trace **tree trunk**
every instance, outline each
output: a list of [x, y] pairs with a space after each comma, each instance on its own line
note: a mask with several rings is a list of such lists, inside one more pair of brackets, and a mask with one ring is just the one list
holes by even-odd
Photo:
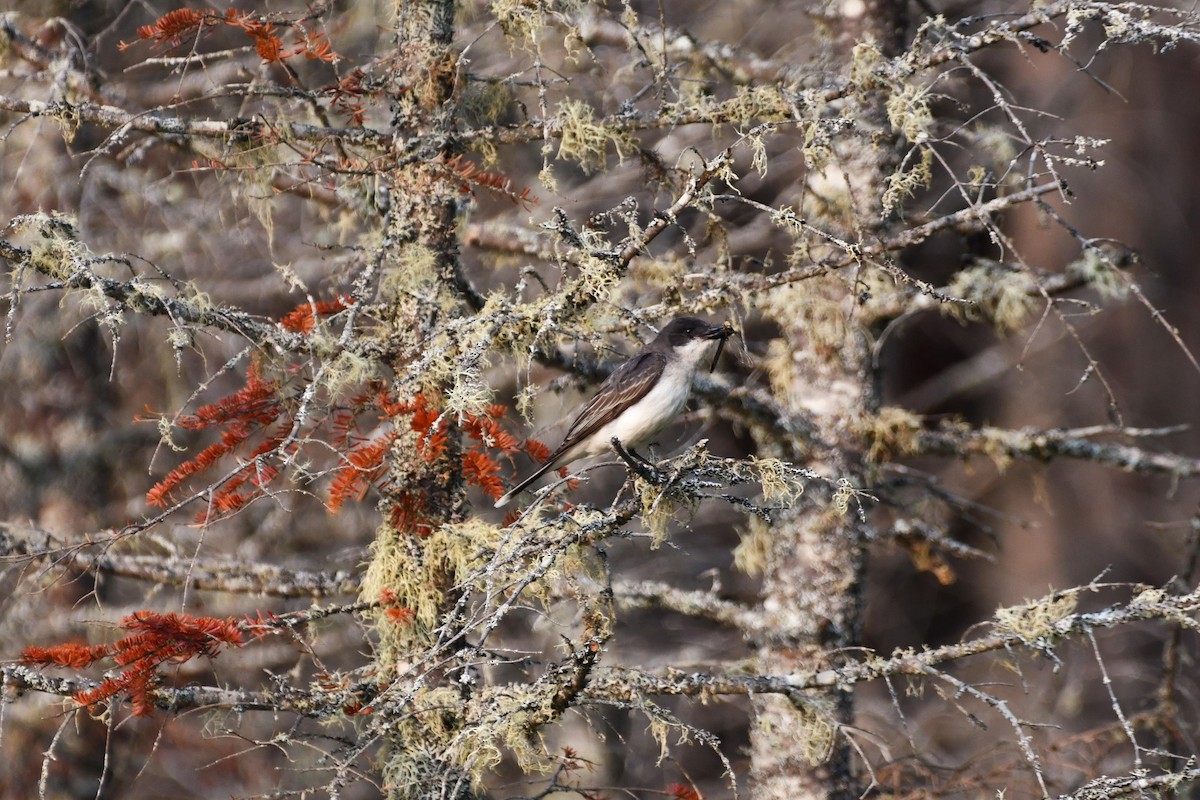
[[[773, 634], [758, 644], [760, 674], [784, 675], [820, 670], [836, 664], [845, 650], [858, 644], [863, 610], [864, 540], [857, 502], [851, 497], [848, 504], [821, 502], [795, 510], [771, 527], [770, 557], [764, 578], [763, 607]], [[858, 421], [876, 409], [868, 332], [857, 326], [854, 308], [856, 294], [852, 275], [846, 280], [831, 277], [812, 290], [813, 302], [828, 314], [801, 315], [782, 331], [794, 378], [780, 402], [814, 421], [815, 431], [808, 456], [809, 466], [863, 489], [871, 473], [860, 443]], [[859, 797], [862, 791], [851, 764], [852, 746], [843, 728], [853, 722], [853, 691], [833, 688], [792, 703], [780, 696], [755, 697], [751, 732], [752, 786], [758, 800]], [[879, 234], [884, 224], [881, 201], [884, 179], [895, 165], [894, 136], [888, 128], [883, 97], [877, 92], [856, 99], [862, 104], [860, 136], [842, 137], [834, 148], [831, 180], [839, 182], [849, 194], [842, 217], [821, 220], [855, 241]], [[902, 47], [906, 25], [902, 0], [873, 0], [837, 4], [840, 56], [848, 64], [855, 46], [868, 41], [890, 56]], [[760, 451], [771, 452], [774, 442], [759, 441]], [[793, 357], [801, 352], [817, 356], [801, 362]], [[819, 327], [841, 328], [837, 338]]]
[[[394, 330], [385, 341], [408, 344], [392, 348], [393, 399], [405, 404], [420, 396], [433, 417], [439, 415], [447, 386], [424, 380], [415, 387], [407, 374], [413, 363], [440, 344], [438, 334], [466, 308], [461, 292], [456, 225], [457, 186], [446, 179], [439, 164], [452, 156], [450, 141], [454, 129], [458, 55], [451, 47], [455, 5], [451, 0], [397, 1], [394, 8], [396, 53], [390, 94], [397, 152], [412, 135], [438, 143], [436, 150], [416, 154], [387, 173], [380, 283], [388, 323]], [[399, 627], [380, 615], [378, 663], [382, 690], [409, 707], [437, 706], [445, 700], [428, 699], [434, 692], [467, 692], [455, 669], [454, 650], [462, 645], [447, 617], [457, 601], [454, 568], [430, 535], [443, 525], [462, 521], [466, 512], [460, 435], [451, 414], [437, 419], [436, 428], [417, 430], [412, 417], [402, 413], [393, 420], [394, 429], [412, 433], [400, 436], [391, 453], [381, 507], [384, 519], [376, 535], [364, 593], [396, 592], [401, 605], [417, 613], [416, 624]], [[382, 771], [389, 798], [468, 798], [476, 795], [468, 769], [446, 756], [447, 740], [456, 734], [461, 717], [447, 710], [438, 725], [397, 726], [386, 743]], [[413, 585], [412, 575], [432, 576], [432, 584]], [[445, 435], [436, 447], [430, 444], [440, 433]]]

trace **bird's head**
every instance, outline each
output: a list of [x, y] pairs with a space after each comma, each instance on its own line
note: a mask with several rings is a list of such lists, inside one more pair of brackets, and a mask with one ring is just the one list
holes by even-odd
[[[690, 364], [698, 364], [707, 349], [708, 344], [715, 340], [720, 343], [715, 357], [719, 356], [726, 340], [736, 332], [731, 324], [713, 325], [701, 319], [693, 317], [679, 317], [670, 321], [660, 332], [652, 344], [655, 348], [664, 351], [673, 351], [676, 355]], [[712, 366], [716, 367], [716, 357]]]

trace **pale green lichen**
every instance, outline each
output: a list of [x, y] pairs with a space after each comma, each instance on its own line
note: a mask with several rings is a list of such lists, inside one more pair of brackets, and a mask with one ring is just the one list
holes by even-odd
[[1013, 635], [1026, 642], [1037, 643], [1050, 643], [1057, 637], [1056, 624], [1073, 613], [1077, 607], [1078, 599], [1076, 592], [1053, 593], [1035, 601], [1029, 601], [1020, 605], [999, 608], [995, 613], [995, 624], [998, 632], [1004, 635]]
[[[508, 86], [499, 81], [476, 81], [469, 84], [462, 94], [459, 104], [459, 113], [464, 122], [474, 128], [498, 123], [513, 101], [512, 93]], [[472, 145], [487, 146], [494, 155], [495, 145], [480, 137]], [[494, 162], [494, 158], [485, 159], [489, 164]]]
[[998, 332], [1010, 333], [1020, 328], [1026, 321], [1035, 305], [1036, 285], [1030, 277], [1021, 271], [1006, 268], [1002, 265], [988, 262], [960, 270], [954, 277], [947, 288], [947, 294], [964, 299], [966, 303], [945, 303], [940, 306], [943, 312], [966, 320], [991, 322]]
[[804, 140], [801, 149], [807, 169], [818, 172], [825, 169], [828, 165], [832, 154], [832, 146], [833, 138], [830, 126], [820, 121], [814, 121], [803, 127]]
[[[842, 355], [848, 331], [844, 302], [845, 288], [840, 276], [830, 275], [773, 287], [756, 295], [756, 306], [765, 317], [782, 320], [804, 332], [807, 338], [807, 352], [824, 359], [838, 358]], [[768, 356], [772, 364], [786, 364], [789, 358], [786, 352], [771, 352]], [[773, 384], [781, 376], [772, 374]]]
[[576, 162], [585, 173], [590, 174], [605, 167], [608, 144], [613, 145], [619, 159], [623, 162], [626, 151], [637, 149], [628, 134], [596, 124], [594, 110], [585, 102], [567, 99], [559, 105], [556, 116], [561, 128], [558, 158]]
[[755, 577], [765, 575], [771, 562], [772, 545], [774, 538], [774, 533], [770, 525], [758, 517], [752, 516], [747, 520], [745, 528], [739, 532], [740, 540], [733, 552], [734, 566], [748, 576]]
[[395, 250], [395, 259], [382, 277], [380, 288], [381, 297], [385, 300], [392, 301], [409, 296], [426, 296], [439, 285], [438, 274], [439, 256], [434, 250], [418, 243], [410, 242]]
[[833, 716], [829, 710], [823, 708], [815, 696], [800, 703], [792, 703], [798, 713], [794, 718], [796, 722], [795, 739], [800, 746], [799, 750], [813, 767], [821, 766], [827, 760], [832, 752], [838, 728], [831, 722]]
[[[350, 350], [342, 350], [323, 363], [322, 384], [331, 396], [337, 396], [348, 389], [365, 385], [380, 375], [381, 366], [378, 361], [358, 352]], [[314, 349], [321, 353], [332, 353], [335, 342], [334, 338], [326, 336], [324, 340], [318, 339]]]
[[1129, 287], [1125, 277], [1108, 253], [1096, 247], [1086, 247], [1078, 259], [1067, 265], [1066, 270], [1067, 274], [1077, 278], [1096, 290], [1103, 298], [1119, 300], [1123, 299], [1128, 295]]
[[411, 621], [401, 623], [388, 619], [386, 607], [373, 612], [380, 638], [380, 663], [393, 663], [404, 654], [427, 645], [433, 632], [440, 624], [445, 605], [444, 589], [457, 583], [457, 578], [482, 564], [490, 550], [503, 536], [501, 529], [479, 518], [471, 518], [461, 523], [440, 526], [424, 537], [418, 537], [407, 531], [399, 531], [387, 525], [381, 526], [371, 547], [372, 556], [362, 584], [361, 597], [368, 602], [376, 602], [388, 592], [395, 597], [395, 602], [412, 612]]
[[883, 463], [916, 451], [920, 434], [923, 429], [922, 421], [920, 417], [904, 409], [890, 406], [881, 408], [875, 415], [870, 415], [859, 418], [854, 427], [860, 438], [869, 445], [867, 459], [874, 463]]
[[879, 72], [886, 65], [887, 61], [873, 39], [858, 42], [852, 49], [849, 76], [854, 88], [860, 92], [865, 92], [880, 85]]
[[480, 781], [487, 772], [496, 768], [506, 753], [515, 760], [519, 769], [526, 773], [545, 773], [557, 763], [554, 755], [535, 733], [537, 727], [554, 718], [553, 701], [553, 687], [507, 685], [483, 688], [463, 709], [464, 723], [458, 733], [447, 742], [446, 756], [464, 767], [473, 780]]
[[760, 485], [764, 500], [770, 503], [786, 506], [794, 505], [804, 493], [806, 487], [802, 476], [787, 462], [774, 458], [759, 458], [751, 455], [750, 463]]
[[916, 151], [916, 158], [908, 160], [885, 178], [885, 190], [881, 203], [885, 211], [900, 212], [904, 201], [914, 196], [918, 190], [926, 188], [931, 184], [933, 177], [932, 169], [933, 157], [932, 151], [926, 147], [919, 147]]
[[853, 486], [849, 480], [845, 478], [841, 478], [836, 483], [836, 487], [831, 500], [831, 504], [834, 510], [840, 515], [845, 516], [849, 512], [852, 502], [862, 496], [862, 493]]
[[783, 87], [774, 84], [770, 85], [737, 86], [734, 96], [727, 100], [718, 107], [717, 116], [734, 123], [744, 125], [756, 122], [788, 120], [792, 115], [792, 107]]
[[930, 96], [926, 87], [906, 83], [890, 94], [886, 102], [886, 111], [891, 126], [901, 132], [910, 143], [920, 143], [928, 138], [928, 132], [933, 122], [933, 116], [929, 106]]
[[80, 262], [90, 256], [88, 249], [80, 242], [76, 219], [72, 216], [56, 212], [40, 213], [15, 218], [11, 225], [16, 232], [33, 234], [30, 250], [30, 263], [38, 271], [56, 280], [66, 281], [71, 278]]

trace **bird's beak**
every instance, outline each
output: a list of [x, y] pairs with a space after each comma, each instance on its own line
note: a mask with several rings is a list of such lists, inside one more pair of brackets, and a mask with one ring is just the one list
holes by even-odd
[[728, 338], [737, 333], [730, 322], [726, 321], [723, 325], [713, 327], [704, 333], [704, 338], [709, 339], [717, 339], [719, 340], [716, 352], [710, 369], [710, 373], [714, 371], [722, 351]]

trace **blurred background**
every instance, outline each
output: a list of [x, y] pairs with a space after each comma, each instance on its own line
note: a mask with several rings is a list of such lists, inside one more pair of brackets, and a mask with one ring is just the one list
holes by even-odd
[[[1080, 342], [1053, 316], [1008, 336], [928, 310], [895, 326], [882, 349], [885, 402], [929, 417], [1010, 428], [1068, 428], [1112, 424], [1108, 397], [1083, 352], [1098, 361], [1127, 427], [1180, 427], [1141, 446], [1200, 455], [1197, 407], [1200, 374], [1186, 350], [1200, 342], [1196, 163], [1200, 137], [1200, 49], [1100, 46], [1102, 32], [1085, 28], [1072, 51], [1087, 69], [1056, 53], [1001, 44], [976, 59], [1025, 108], [1031, 135], [1104, 138], [1102, 167], [1065, 172], [1073, 196], [1045, 198], [1082, 236], [1120, 241], [1139, 255], [1129, 274], [1141, 292], [1113, 301], [1082, 290], [1069, 314]], [[304, 300], [275, 265], [286, 265], [320, 300], [344, 287], [361, 243], [362, 192], [288, 193], [252, 172], [198, 170], [183, 143], [81, 126], [69, 146], [53, 121], [0, 113], [0, 220], [44, 210], [71, 213], [94, 253], [126, 253], [139, 273], [155, 264], [223, 302], [276, 320]], [[71, 542], [146, 514], [145, 491], [184, 457], [161, 446], [154, 422], [134, 422], [140, 415], [192, 408], [236, 389], [236, 377], [224, 373], [195, 395], [238, 347], [219, 338], [191, 343], [179, 355], [167, 344], [167, 322], [129, 316], [114, 334], [76, 300], [45, 290], [4, 301], [11, 334], [0, 350], [0, 514], [10, 535]], [[1195, 585], [1197, 486], [1064, 460], [1046, 464], [922, 460], [907, 464], [981, 507], [976, 520], [955, 520], [952, 535], [994, 556], [995, 561], [953, 561], [953, 583], [917, 568], [907, 553], [884, 542], [871, 549], [863, 646], [879, 651], [956, 642], [1004, 606], [1091, 581], [1162, 585], [1178, 576]], [[68, 724], [48, 771], [53, 797], [96, 796], [96, 776], [108, 772], [105, 797], [213, 797], [268, 792], [288, 766], [278, 753], [242, 739], [272, 726], [218, 715], [195, 721], [132, 720], [114, 728]], [[62, 45], [105, 75], [94, 100], [131, 109], [151, 108], [228, 83], [279, 77], [249, 57], [182, 74], [142, 64], [149, 50], [118, 46], [173, 5], [153, 2], [48, 2], [11, 5], [8, 23], [51, 50]], [[1027, 779], [1009, 772], [1021, 758], [1003, 722], [983, 731], [935, 695], [875, 683], [859, 693], [859, 725], [878, 741], [879, 779], [902, 795], [920, 783], [953, 794], [964, 768], [1001, 775], [1020, 797]], [[146, 550], [299, 567], [358, 570], [377, 522], [372, 498], [335, 516], [301, 493], [261, 503], [208, 530], [180, 518], [147, 536]], [[1035, 734], [1052, 759], [1054, 789], [1065, 791], [1097, 765], [1129, 761], [1130, 748], [1108, 735], [1115, 717], [1090, 646], [1062, 647], [1059, 662], [1029, 657], [964, 667], [963, 676], [1008, 682], [1018, 717], [1052, 717], [1062, 727]], [[0, 659], [14, 659], [23, 645], [105, 636], [89, 624], [145, 607], [178, 608], [179, 594], [111, 576], [9, 560], [3, 563]], [[505, 224], [535, 229], [559, 206], [577, 221], [610, 211], [632, 195], [643, 214], [670, 201], [651, 179], [652, 161], [628, 152], [591, 172], [555, 161], [556, 192], [539, 186], [540, 144], [500, 147], [499, 168], [542, 200], [532, 211], [486, 195], [469, 204], [466, 226]], [[819, 85], [836, 54], [814, 45], [812, 3], [723, 0], [631, 4], [643, 16], [772, 61], [812, 66], [808, 81]], [[612, 570], [630, 583], [652, 579], [752, 603], [758, 584], [732, 567], [745, 519], [707, 507], [659, 551], [637, 534], [611, 545]], [[615, 711], [609, 717], [569, 723], [559, 736], [590, 762], [595, 785], [662, 786], [665, 780], [693, 782], [710, 797], [728, 794], [720, 762], [701, 746], [682, 750], [661, 766], [643, 720]], [[612, 661], [682, 668], [751, 656], [738, 633], [658, 609], [626, 612], [612, 647]], [[781, 261], [788, 244], [766, 220], [734, 206], [717, 208], [730, 228], [727, 241], [704, 237], [706, 220], [695, 213], [682, 221], [699, 245], [693, 255], [677, 229], [655, 241], [653, 256], [752, 272]], [[28, 796], [42, 769], [41, 754], [66, 720], [61, 701], [5, 698], [0, 796]], [[1106, 667], [1128, 716], [1154, 706], [1167, 632], [1158, 625], [1097, 636]], [[641, 76], [617, 69], [624, 50], [599, 42], [555, 93], [579, 93], [600, 112], [612, 113], [641, 86]], [[1003, 226], [1026, 263], [1056, 273], [1080, 256], [1078, 241], [1033, 207], [1008, 213]], [[773, 136], [766, 177], [739, 163], [745, 195], [762, 203], [799, 205], [805, 170], [799, 137]], [[473, 73], [504, 77], [527, 69], [526, 57], [509, 49], [482, 4], [468, 4], [458, 21]], [[900, 255], [912, 275], [942, 286], [969, 256], [1007, 257], [991, 244], [946, 233]], [[352, 62], [387, 47], [389, 32], [368, 4], [340, 3], [327, 28], [331, 43]], [[745, 761], [747, 705], [731, 700], [707, 705], [667, 703], [689, 722], [718, 734], [735, 766]], [[717, 455], [746, 456], [751, 438], [708, 411], [696, 409], [665, 438], [664, 453], [704, 436]], [[512, 287], [527, 264], [553, 276], [552, 265], [469, 243], [461, 258], [481, 291]], [[711, 157], [730, 135], [697, 125], [638, 134], [638, 146], [673, 166], [689, 148]], [[180, 680], [212, 680], [211, 669], [286, 672], [305, 656], [284, 643], [181, 669]], [[947, 132], [987, 107], [986, 91], [963, 76], [949, 75], [933, 108]], [[47, 100], [56, 95], [49, 73], [10, 55], [0, 66], [0, 94]], [[280, 613], [309, 603], [193, 592], [186, 603], [194, 613], [253, 614], [259, 602]], [[362, 663], [362, 630], [331, 626], [316, 643], [330, 670]], [[736, 297], [723, 314], [745, 326], [744, 349], [763, 356], [773, 331]], [[950, 18], [1008, 13], [1011, 3], [930, 2], [911, 3], [914, 21], [933, 10]], [[497, 362], [490, 380], [505, 400], [559, 375], [543, 368], [522, 375]], [[539, 427], [571, 410], [586, 387], [564, 380], [561, 393], [546, 393], [532, 406]], [[636, 266], [624, 299], [635, 306], [661, 297], [650, 265]], [[181, 103], [177, 113], [225, 118], [237, 105], [221, 98]], [[947, 185], [938, 182], [907, 205], [915, 216], [936, 208]], [[1196, 720], [1195, 683], [1190, 674], [1178, 685], [1182, 719]], [[334, 81], [328, 65], [300, 64], [298, 78], [311, 87]], [[738, 380], [762, 380], [732, 353], [720, 368]], [[589, 488], [598, 498], [614, 492], [621, 474], [608, 469]], [[615, 360], [638, 342], [616, 337], [596, 357]], [[1200, 752], [1186, 726], [1166, 737], [1179, 749]], [[180, 432], [177, 443], [193, 447], [207, 442]], [[205, 47], [230, 46], [217, 31]], [[1037, 30], [1053, 43], [1062, 31]], [[1098, 593], [1095, 608], [1118, 596]], [[522, 118], [515, 101], [503, 115]]]

